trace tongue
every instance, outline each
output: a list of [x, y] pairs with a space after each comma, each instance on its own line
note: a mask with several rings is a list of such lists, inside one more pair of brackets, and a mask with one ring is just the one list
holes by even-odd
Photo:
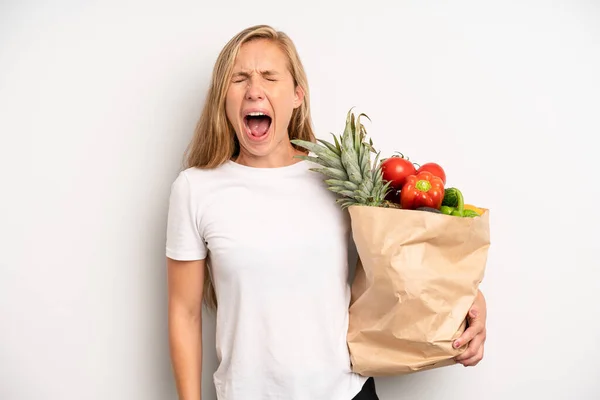
[[260, 137], [265, 135], [270, 125], [270, 119], [267, 117], [253, 117], [248, 120], [248, 125], [253, 136]]

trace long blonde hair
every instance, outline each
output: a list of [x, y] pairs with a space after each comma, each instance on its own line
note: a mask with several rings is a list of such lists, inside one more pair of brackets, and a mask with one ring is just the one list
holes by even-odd
[[[300, 139], [315, 142], [315, 136], [313, 131], [310, 111], [309, 90], [306, 74], [303, 66], [294, 44], [288, 35], [268, 25], [256, 25], [243, 30], [233, 37], [221, 51], [215, 63], [210, 84], [203, 109], [195, 129], [193, 137], [185, 153], [184, 168], [194, 167], [201, 168], [214, 168], [237, 156], [240, 150], [238, 141], [233, 128], [226, 115], [225, 108], [225, 101], [234, 63], [242, 45], [252, 40], [261, 39], [267, 39], [280, 46], [288, 59], [288, 67], [296, 86], [300, 87], [304, 93], [304, 100], [300, 106], [293, 111], [289, 125], [288, 131], [290, 139]], [[205, 274], [203, 295], [206, 306], [210, 309], [216, 309], [217, 305], [216, 295], [210, 272], [209, 261], [205, 267]], [[296, 147], [300, 151], [306, 153], [305, 149]]]

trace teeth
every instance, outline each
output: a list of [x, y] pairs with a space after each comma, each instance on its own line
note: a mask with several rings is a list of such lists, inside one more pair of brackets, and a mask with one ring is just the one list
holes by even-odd
[[266, 116], [266, 114], [261, 112], [252, 112], [247, 114], [249, 116]]

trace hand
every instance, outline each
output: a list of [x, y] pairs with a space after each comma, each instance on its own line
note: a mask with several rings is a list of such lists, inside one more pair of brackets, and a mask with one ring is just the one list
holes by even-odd
[[475, 366], [482, 360], [484, 352], [484, 345], [486, 338], [486, 320], [487, 312], [485, 299], [480, 290], [478, 295], [469, 311], [467, 318], [467, 329], [463, 333], [454, 343], [454, 347], [458, 348], [468, 343], [467, 349], [461, 354], [455, 357], [456, 361], [464, 366]]

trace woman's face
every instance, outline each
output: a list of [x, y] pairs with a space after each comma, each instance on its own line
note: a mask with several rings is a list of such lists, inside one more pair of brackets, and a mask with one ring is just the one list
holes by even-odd
[[291, 147], [288, 135], [288, 127], [293, 110], [302, 104], [303, 96], [302, 90], [294, 85], [293, 79], [288, 67], [288, 60], [284, 52], [270, 40], [259, 39], [244, 44], [241, 48], [233, 68], [233, 73], [226, 97], [226, 114], [235, 131], [240, 144], [240, 157], [247, 161], [254, 160], [266, 164], [276, 164], [278, 157], [288, 155]]

